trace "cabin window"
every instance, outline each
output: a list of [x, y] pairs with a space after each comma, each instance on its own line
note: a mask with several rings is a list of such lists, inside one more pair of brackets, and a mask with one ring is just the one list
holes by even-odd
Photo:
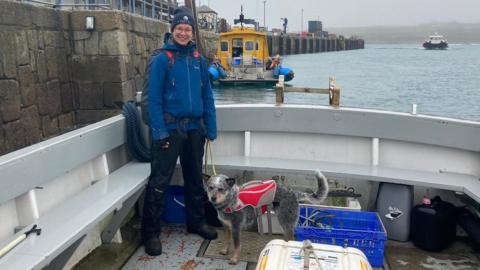
[[223, 41], [220, 43], [220, 47], [221, 51], [226, 52], [228, 51], [228, 41]]
[[250, 51], [254, 50], [254, 45], [253, 41], [246, 41], [245, 44], [245, 50]]
[[233, 39], [232, 42], [232, 46], [235, 47], [243, 47], [243, 40], [241, 39]]

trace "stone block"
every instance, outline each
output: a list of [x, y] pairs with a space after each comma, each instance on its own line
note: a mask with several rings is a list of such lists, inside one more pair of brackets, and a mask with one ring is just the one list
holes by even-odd
[[60, 48], [64, 48], [64, 43], [63, 36], [62, 32], [58, 31], [44, 31], [43, 34], [44, 42], [44, 46], [49, 47]]
[[164, 33], [169, 32], [170, 30], [170, 24], [165, 22], [162, 22], [155, 20], [155, 22], [153, 25], [153, 31], [149, 32], [158, 36], [161, 38], [163, 38]]
[[130, 15], [129, 26], [128, 30], [129, 30], [140, 33], [147, 33], [146, 29], [146, 25], [145, 20], [142, 16], [136, 15]]
[[144, 55], [146, 50], [145, 42], [144, 38], [139, 36], [135, 35], [135, 52], [133, 52], [137, 55]]
[[140, 56], [133, 56], [133, 64], [135, 68], [136, 72], [134, 75], [140, 74], [144, 74], [146, 67], [147, 63], [146, 59]]
[[95, 80], [94, 74], [95, 72], [95, 67], [90, 64], [92, 61], [92, 57], [80, 56], [72, 56], [72, 78], [78, 82], [93, 81]]
[[96, 74], [96, 82], [121, 82], [127, 80], [127, 71], [126, 62], [129, 57], [119, 56], [104, 56], [93, 59], [91, 65], [95, 67]]
[[128, 55], [129, 53], [127, 42], [127, 37], [126, 32], [118, 31], [108, 31], [102, 33], [101, 36], [99, 45], [100, 51], [100, 55], [110, 56], [121, 55]]
[[79, 105], [79, 109], [99, 109], [103, 108], [103, 91], [100, 83], [80, 83], [79, 86], [78, 93]]
[[76, 124], [79, 125], [85, 125], [93, 123], [112, 117], [121, 113], [121, 111], [119, 110], [107, 109], [109, 110], [77, 110], [76, 113]]
[[37, 73], [39, 81], [40, 82], [46, 82], [47, 80], [47, 64], [45, 52], [44, 50], [40, 50], [38, 51], [37, 60], [37, 64], [36, 62], [37, 69]]
[[72, 84], [70, 83], [63, 83], [61, 86], [61, 101], [62, 113], [66, 113], [70, 112], [74, 110], [74, 97], [73, 93]]
[[48, 93], [48, 91], [46, 85], [47, 84], [37, 84], [35, 88], [36, 90], [37, 102], [38, 110], [40, 115], [47, 115], [49, 112]]
[[23, 147], [26, 146], [25, 134], [25, 130], [19, 120], [16, 121], [10, 122], [5, 124], [4, 126], [5, 136], [5, 149], [7, 153], [10, 152], [14, 151]]
[[31, 70], [34, 72], [38, 71], [37, 70], [37, 64], [38, 54], [38, 50], [31, 50], [29, 51], [29, 55]]
[[33, 73], [31, 66], [27, 65], [28, 66], [19, 66], [18, 69], [18, 80], [20, 84], [20, 88], [21, 98], [22, 107], [26, 107], [32, 105], [36, 102], [36, 95], [34, 78]]
[[136, 95], [136, 92], [134, 88], [134, 80], [132, 79], [133, 80], [129, 80], [122, 83], [122, 90], [124, 101], [132, 100], [135, 99]]
[[72, 129], [74, 126], [74, 112], [70, 112], [70, 113], [60, 115], [58, 118], [58, 122], [59, 128], [61, 131]]
[[123, 102], [125, 100], [124, 99], [122, 91], [122, 83], [113, 83], [107, 82], [109, 83], [104, 83], [103, 88], [103, 102], [105, 106], [111, 108], [115, 108], [116, 106], [115, 104], [119, 102]]
[[80, 55], [84, 55], [85, 54], [84, 45], [84, 41], [82, 40], [78, 40], [80, 41], [74, 41], [74, 51], [73, 49], [74, 54]]
[[0, 75], [1, 77], [10, 78], [16, 78], [16, 50], [15, 37], [14, 32], [6, 30], [0, 30], [0, 58], [2, 62], [2, 67], [3, 71]]
[[41, 140], [42, 135], [40, 117], [36, 106], [29, 106], [29, 107], [22, 109], [20, 121], [22, 125], [24, 130], [25, 142], [28, 146], [29, 145], [33, 144]]
[[26, 31], [16, 31], [15, 35], [16, 51], [16, 64], [19, 65], [24, 65], [29, 64], [29, 52], [27, 40], [27, 36]]
[[43, 31], [38, 31], [37, 35], [37, 39], [38, 49], [42, 49], [43, 50], [45, 48], [44, 37]]
[[118, 105], [126, 101], [133, 99], [133, 89], [131, 81], [127, 81], [120, 83], [104, 83], [104, 105], [107, 107], [121, 109]]
[[16, 2], [12, 1], [0, 1], [0, 25], [9, 25], [26, 26], [30, 26], [32, 23], [32, 15], [31, 17], [33, 7], [29, 4]]
[[31, 50], [37, 50], [38, 48], [38, 31], [36, 30], [27, 30], [26, 33], [27, 34], [28, 48]]
[[21, 101], [19, 87], [18, 82], [13, 80], [0, 80], [0, 114], [4, 122], [8, 122], [10, 121], [19, 119], [20, 115]]
[[57, 13], [60, 12], [60, 11], [49, 8], [41, 7], [36, 6], [34, 11], [35, 15], [36, 16], [32, 16], [32, 23], [39, 28], [59, 29], [57, 27], [59, 23], [58, 22], [59, 18]]
[[137, 92], [142, 91], [143, 89], [144, 80], [144, 76], [140, 75], [136, 75], [138, 76], [135, 76], [134, 81], [134, 91]]
[[99, 33], [97, 32], [92, 32], [91, 34], [90, 32], [88, 37], [84, 39], [84, 54], [87, 55], [98, 55], [99, 53]]
[[46, 47], [45, 52], [46, 65], [47, 75], [47, 80], [52, 80], [58, 78], [59, 68], [58, 63], [59, 61], [58, 57], [59, 55], [57, 49], [52, 47]]
[[62, 111], [61, 103], [62, 99], [61, 98], [61, 94], [60, 85], [58, 80], [55, 80], [47, 82], [46, 87], [47, 85], [47, 94], [48, 110], [48, 114], [52, 117], [58, 116]]
[[5, 78], [4, 69], [4, 64], [5, 60], [4, 57], [5, 57], [3, 53], [0, 53], [0, 78]]
[[57, 68], [58, 72], [57, 76], [61, 82], [65, 82], [70, 81], [70, 67], [68, 63], [67, 56], [65, 49], [57, 49], [56, 54], [57, 52]]
[[41, 122], [42, 120], [42, 128], [43, 136], [45, 137], [49, 137], [58, 133], [59, 129], [58, 122], [58, 118], [52, 118], [49, 116], [43, 116]]
[[4, 155], [5, 153], [6, 155], [5, 143], [5, 139], [3, 127], [2, 126], [4, 125], [0, 125], [0, 156]]
[[85, 17], [90, 16], [95, 16], [95, 31], [109, 31], [118, 29], [122, 30], [126, 30], [125, 21], [125, 16], [129, 16], [124, 14], [120, 11], [114, 10], [109, 10], [105, 11], [76, 11], [71, 13], [72, 30], [79, 31], [85, 30]]

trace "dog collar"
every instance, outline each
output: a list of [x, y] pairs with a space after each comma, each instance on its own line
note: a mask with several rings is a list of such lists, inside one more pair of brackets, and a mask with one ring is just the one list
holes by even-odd
[[240, 190], [238, 195], [237, 202], [234, 206], [223, 209], [223, 212], [230, 213], [241, 210], [247, 206], [252, 206], [253, 208], [257, 208], [262, 207], [262, 211], [267, 211], [263, 207], [273, 202], [275, 195], [277, 186], [275, 180], [257, 180], [245, 183]]

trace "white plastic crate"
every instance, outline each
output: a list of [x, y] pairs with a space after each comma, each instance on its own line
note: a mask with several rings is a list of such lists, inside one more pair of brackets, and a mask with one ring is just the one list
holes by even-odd
[[[345, 248], [337, 246], [324, 244], [311, 244], [311, 248], [306, 250], [303, 242], [295, 241], [271, 240], [265, 247], [260, 254], [256, 268], [256, 270], [304, 270], [305, 260], [305, 253], [309, 254], [308, 258], [306, 263], [309, 265], [309, 270], [348, 270], [352, 269], [365, 270], [371, 270], [372, 268], [368, 262], [367, 258], [361, 250], [354, 248]], [[321, 265], [318, 267], [317, 261]]]

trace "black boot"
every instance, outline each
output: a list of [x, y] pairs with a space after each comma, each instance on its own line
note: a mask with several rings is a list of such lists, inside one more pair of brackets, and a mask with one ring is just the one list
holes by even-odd
[[154, 236], [144, 239], [145, 252], [149, 255], [152, 256], [157, 256], [162, 254], [162, 245], [160, 239], [158, 235], [154, 235]]
[[215, 229], [205, 224], [204, 224], [197, 227], [189, 226], [187, 226], [187, 231], [190, 233], [197, 234], [204, 238], [204, 239], [211, 240], [215, 239], [218, 237], [217, 232]]

